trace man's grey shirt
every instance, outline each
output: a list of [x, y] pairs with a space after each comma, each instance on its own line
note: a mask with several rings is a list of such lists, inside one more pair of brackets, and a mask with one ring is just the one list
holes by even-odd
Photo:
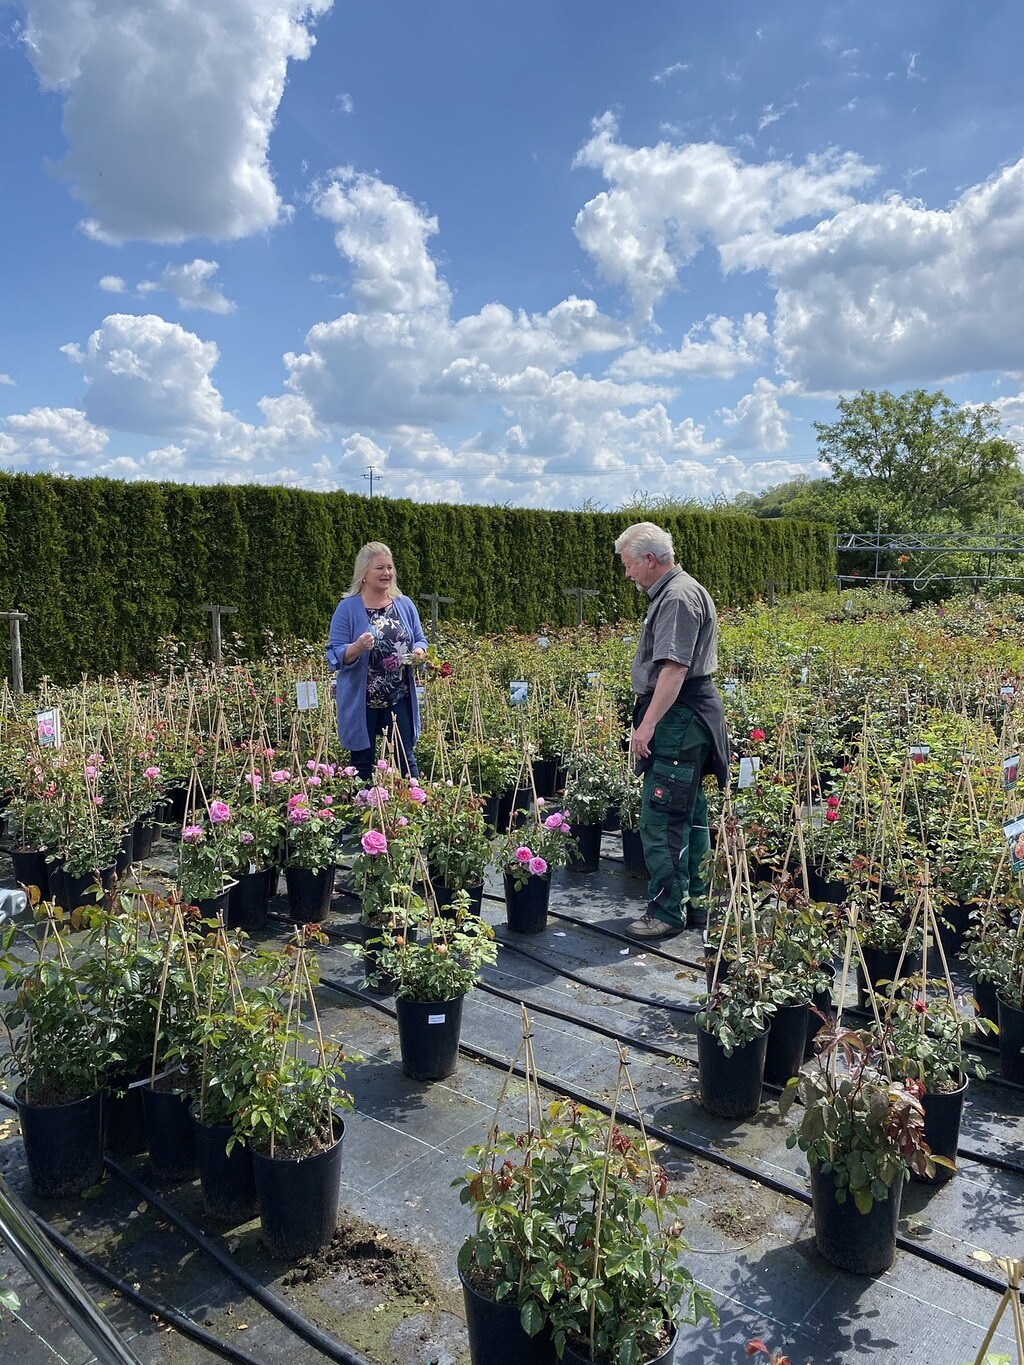
[[631, 684], [638, 697], [653, 693], [662, 664], [668, 662], [687, 665], [690, 677], [700, 678], [717, 672], [717, 613], [713, 601], [705, 588], [679, 566], [675, 566], [646, 590], [650, 603], [631, 668]]

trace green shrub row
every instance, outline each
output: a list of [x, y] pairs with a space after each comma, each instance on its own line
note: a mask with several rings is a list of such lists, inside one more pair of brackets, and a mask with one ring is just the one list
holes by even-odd
[[[425, 592], [455, 598], [440, 617], [472, 622], [481, 630], [533, 629], [575, 622], [576, 603], [564, 590], [580, 586], [600, 593], [583, 604], [586, 622], [636, 618], [641, 602], [613, 553], [614, 538], [631, 520], [627, 515], [420, 504], [337, 492], [324, 494], [270, 487], [205, 487], [0, 473], [0, 610], [24, 610], [23, 651], [26, 686], [34, 687], [43, 674], [62, 684], [86, 675], [143, 674], [157, 666], [161, 636], [193, 642], [209, 638], [209, 618], [201, 604], [214, 601], [239, 608], [224, 624], [257, 648], [264, 628], [278, 636], [323, 640], [332, 610], [349, 583], [355, 553], [367, 540], [383, 540], [394, 550], [401, 585], [429, 620]], [[835, 569], [828, 527], [695, 510], [657, 518], [674, 536], [678, 560], [701, 580], [720, 604], [739, 605], [763, 595], [769, 578], [786, 582], [789, 591], [831, 588]]]

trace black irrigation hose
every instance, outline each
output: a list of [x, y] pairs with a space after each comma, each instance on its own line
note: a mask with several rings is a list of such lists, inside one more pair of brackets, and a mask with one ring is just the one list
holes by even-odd
[[[721, 1167], [808, 1206], [812, 1204], [810, 1194], [775, 1178], [753, 1167], [733, 1159], [711, 1147], [682, 1138], [678, 1134], [645, 1122], [644, 1127], [647, 1134], [667, 1146], [675, 1147], [708, 1162]], [[913, 1239], [898, 1234], [897, 1246], [908, 1253], [1000, 1295], [1005, 1292], [1005, 1285], [982, 1271], [963, 1265], [943, 1254], [922, 1246]], [[559, 1080], [538, 1073], [538, 1081], [546, 1088], [606, 1115], [612, 1114], [610, 1105], [596, 1097], [570, 1086]], [[382, 1002], [347, 984], [327, 977], [321, 977], [320, 985], [373, 1007], [393, 1020], [396, 1014]], [[460, 1042], [459, 1051], [478, 1061], [525, 1079], [525, 1070], [486, 1050]], [[619, 1113], [616, 1119], [637, 1128], [640, 1122], [627, 1114]]]
[[500, 947], [507, 949], [553, 970], [560, 976], [602, 993], [645, 1006], [669, 1010], [691, 1016], [699, 1012], [700, 1006], [693, 1004], [685, 1004], [652, 998], [593, 981], [569, 970], [555, 966], [549, 959], [531, 952], [517, 944], [498, 938], [497, 942]]
[[[104, 1155], [105, 1168], [138, 1193], [172, 1223], [201, 1250], [205, 1252], [256, 1301], [297, 1335], [330, 1359], [342, 1365], [372, 1365], [366, 1357], [340, 1343], [295, 1310], [284, 1300], [261, 1284], [250, 1274], [224, 1249], [170, 1203], [109, 1155]], [[16, 1107], [12, 1098], [0, 1093], [0, 1102], [12, 1109]], [[46, 1230], [60, 1236], [45, 1223]]]

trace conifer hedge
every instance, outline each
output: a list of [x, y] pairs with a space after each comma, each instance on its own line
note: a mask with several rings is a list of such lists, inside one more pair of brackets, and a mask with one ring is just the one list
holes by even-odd
[[[208, 601], [239, 608], [224, 624], [257, 651], [265, 627], [280, 637], [324, 639], [331, 614], [349, 582], [355, 553], [368, 540], [384, 540], [395, 554], [401, 585], [430, 619], [422, 595], [432, 591], [456, 600], [440, 617], [474, 622], [480, 630], [535, 629], [574, 622], [577, 604], [564, 590], [576, 587], [599, 590], [583, 607], [587, 622], [638, 617], [642, 603], [613, 554], [613, 540], [632, 518], [626, 515], [423, 504], [335, 492], [326, 494], [272, 487], [211, 487], [0, 473], [0, 610], [21, 609], [31, 618], [22, 627], [25, 686], [33, 687], [44, 673], [59, 684], [101, 674], [143, 675], [157, 664], [159, 637], [171, 636], [191, 642], [209, 638]], [[763, 595], [768, 579], [785, 581], [790, 591], [832, 588], [835, 571], [830, 532], [824, 525], [697, 510], [657, 518], [673, 534], [678, 560], [703, 582], [720, 605], [739, 605]]]

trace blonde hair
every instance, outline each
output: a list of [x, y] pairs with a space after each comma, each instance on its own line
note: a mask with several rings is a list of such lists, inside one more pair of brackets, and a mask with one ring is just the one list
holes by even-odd
[[[346, 596], [360, 595], [362, 589], [365, 576], [370, 565], [375, 558], [386, 555], [394, 559], [390, 548], [382, 542], [370, 541], [359, 550], [355, 560], [352, 580]], [[399, 597], [403, 595], [398, 587], [397, 574], [392, 579], [390, 591], [392, 597]]]

